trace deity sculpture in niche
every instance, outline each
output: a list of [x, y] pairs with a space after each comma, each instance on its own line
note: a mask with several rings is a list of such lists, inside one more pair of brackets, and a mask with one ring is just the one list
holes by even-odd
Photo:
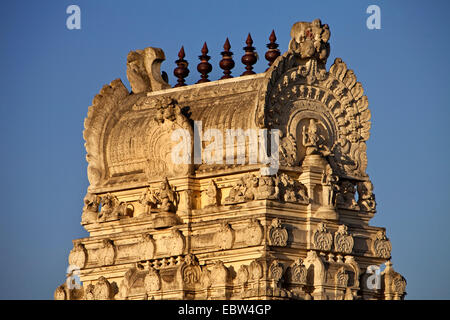
[[303, 126], [302, 131], [302, 141], [303, 145], [306, 149], [306, 156], [311, 155], [318, 154], [323, 156], [327, 156], [331, 154], [330, 150], [326, 144], [326, 140], [324, 136], [319, 133], [319, 129], [315, 119], [310, 119], [309, 126]]
[[325, 168], [322, 173], [322, 177], [321, 181], [322, 187], [322, 197], [321, 206], [316, 213], [317, 217], [320, 217], [330, 219], [337, 219], [338, 215], [334, 207], [336, 195], [337, 188], [338, 176], [334, 174], [331, 166], [327, 163]]

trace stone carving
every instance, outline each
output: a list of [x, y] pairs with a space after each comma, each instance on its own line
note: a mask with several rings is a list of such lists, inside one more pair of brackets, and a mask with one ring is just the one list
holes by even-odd
[[357, 203], [355, 199], [355, 185], [349, 181], [345, 180], [344, 180], [339, 184], [338, 191], [336, 198], [336, 203], [338, 207], [342, 208], [355, 210], [359, 210], [358, 204]]
[[127, 57], [127, 77], [130, 83], [133, 93], [137, 93], [151, 91], [157, 91], [163, 89], [170, 88], [170, 85], [161, 77], [160, 66], [165, 59], [164, 53], [161, 49], [149, 47], [142, 50], [130, 51]]
[[201, 277], [200, 281], [202, 288], [207, 289], [211, 287], [212, 285], [211, 273], [208, 269], [204, 268], [203, 268]]
[[95, 300], [95, 296], [94, 291], [95, 288], [94, 285], [90, 284], [86, 286], [84, 294], [84, 300]]
[[352, 236], [348, 234], [348, 227], [345, 225], [340, 225], [334, 237], [334, 243], [335, 251], [337, 252], [349, 254], [351, 253], [353, 249], [354, 241]]
[[183, 263], [180, 268], [181, 279], [185, 285], [193, 285], [200, 280], [201, 274], [201, 269], [195, 256], [188, 254], [185, 258]]
[[116, 252], [115, 246], [112, 240], [108, 239], [104, 239], [102, 243], [103, 247], [99, 249], [97, 255], [98, 259], [98, 263], [102, 266], [104, 266], [113, 265], [115, 260]]
[[120, 110], [121, 108], [120, 102], [130, 94], [119, 78], [107, 85], [103, 86], [99, 94], [93, 99], [92, 106], [89, 108], [88, 115], [84, 123], [85, 129], [83, 133], [83, 136], [86, 141], [85, 147], [87, 152], [86, 159], [88, 162], [88, 178], [91, 186], [97, 186], [102, 182], [105, 177], [104, 158], [103, 152], [102, 135], [104, 124], [109, 117], [112, 110]]
[[263, 228], [260, 223], [258, 219], [252, 217], [249, 221], [246, 231], [246, 244], [249, 246], [255, 246], [260, 244], [263, 237]]
[[391, 254], [392, 247], [390, 242], [388, 238], [387, 239], [386, 234], [384, 230], [379, 230], [376, 235], [372, 241], [372, 251], [374, 255], [378, 257], [387, 259], [390, 258]]
[[68, 298], [66, 294], [65, 285], [61, 285], [59, 286], [58, 286], [54, 293], [54, 299], [57, 300], [66, 300]]
[[111, 285], [107, 279], [105, 277], [101, 276], [98, 280], [94, 287], [94, 294], [95, 300], [111, 300], [113, 291]]
[[177, 256], [182, 254], [184, 250], [185, 244], [185, 239], [182, 232], [180, 230], [176, 229], [172, 229], [171, 233], [168, 239], [168, 242], [167, 247], [169, 251], [169, 255], [172, 256]]
[[220, 223], [220, 228], [218, 232], [216, 233], [215, 238], [215, 242], [219, 248], [219, 249], [224, 250], [230, 249], [233, 247], [235, 235], [234, 236], [234, 231], [231, 227], [229, 223], [225, 222]]
[[373, 192], [373, 185], [371, 181], [363, 181], [365, 182], [360, 182], [357, 184], [358, 196], [358, 204], [362, 211], [369, 212], [375, 212], [376, 210], [376, 206], [375, 195]]
[[319, 223], [316, 230], [314, 231], [313, 236], [313, 242], [314, 248], [323, 251], [329, 251], [331, 250], [333, 238], [331, 233], [328, 232], [324, 223]]
[[258, 180], [258, 186], [256, 195], [256, 199], [278, 199], [279, 197], [279, 193], [278, 180], [271, 176], [261, 176]]
[[403, 299], [405, 295], [406, 285], [407, 285], [406, 280], [402, 275], [395, 271], [392, 265], [391, 261], [386, 262], [386, 267], [382, 274], [384, 277], [384, 285], [385, 289], [384, 292], [386, 301], [391, 299], [398, 300]]
[[233, 204], [240, 203], [246, 201], [269, 199], [278, 199], [279, 195], [278, 180], [271, 176], [264, 176], [258, 177], [253, 174], [249, 174], [240, 178], [238, 181], [232, 188], [229, 193], [229, 196], [225, 198], [225, 204]]
[[[88, 248], [89, 256], [85, 256], [76, 241], [68, 261], [89, 267], [79, 275], [85, 286], [80, 291], [61, 286], [55, 293], [55, 299], [71, 299], [94, 299], [98, 296], [113, 299], [170, 299], [174, 298], [193, 299], [342, 299], [394, 299], [403, 297], [406, 283], [402, 277], [393, 272], [385, 272], [381, 290], [367, 290], [358, 283], [360, 269], [355, 259], [365, 266], [385, 261], [390, 254], [390, 243], [384, 234], [374, 235], [381, 228], [367, 227], [376, 206], [372, 186], [366, 171], [367, 164], [366, 145], [370, 132], [370, 113], [361, 83], [341, 59], [337, 58], [328, 72], [325, 65], [328, 54], [329, 28], [317, 20], [311, 23], [298, 23], [293, 28], [289, 51], [277, 58], [266, 72], [226, 81], [162, 90], [168, 84], [153, 85], [151, 80], [160, 76], [160, 71], [149, 67], [147, 52], [138, 50], [129, 54], [126, 72], [132, 88], [131, 94], [118, 79], [104, 87], [94, 99], [85, 122], [85, 133], [89, 183], [83, 209], [82, 223], [91, 236], [79, 240]], [[245, 161], [255, 154], [246, 152], [253, 142], [245, 136], [254, 129], [279, 130], [279, 169], [277, 175], [261, 176], [259, 163], [241, 167], [237, 164], [182, 162], [179, 166], [172, 157], [175, 146], [188, 160], [193, 153], [194, 119], [203, 123], [198, 135], [215, 128], [225, 134], [230, 128], [243, 130], [245, 144], [238, 141], [233, 147], [245, 146]], [[307, 253], [306, 259], [293, 262], [287, 270], [287, 285], [282, 287], [284, 263]], [[111, 281], [110, 294], [99, 292], [104, 283], [95, 284], [100, 275]], [[173, 133], [189, 132], [191, 140], [172, 140]], [[124, 219], [136, 205], [141, 219]], [[356, 241], [344, 226], [337, 227], [344, 222], [351, 227], [351, 232], [361, 240], [356, 253]], [[192, 252], [202, 258], [202, 267], [193, 256], [184, 256]], [[284, 227], [277, 218], [292, 217]], [[104, 237], [116, 240], [103, 245], [99, 243]], [[121, 283], [120, 295], [116, 295], [116, 283]], [[331, 233], [320, 222], [330, 223]], [[217, 225], [222, 221], [232, 222], [233, 229], [230, 224]], [[149, 268], [138, 267], [143, 260]], [[359, 195], [355, 199], [355, 185]]]
[[238, 270], [237, 276], [238, 282], [241, 285], [245, 285], [248, 281], [250, 277], [249, 271], [247, 266], [245, 265], [241, 265]]
[[336, 286], [345, 287], [347, 287], [349, 277], [344, 268], [345, 267], [341, 267], [337, 272], [335, 276], [335, 282]]
[[287, 228], [282, 227], [282, 225], [280, 219], [276, 218], [272, 220], [271, 224], [268, 229], [268, 239], [269, 245], [274, 246], [278, 246], [283, 247], [287, 246], [288, 237], [288, 233], [286, 229]]
[[93, 223], [97, 221], [100, 202], [100, 198], [96, 195], [92, 194], [88, 192], [85, 197], [84, 200], [84, 205], [82, 215], [82, 224], [84, 224]]
[[269, 273], [270, 279], [271, 279], [277, 284], [281, 279], [283, 275], [283, 266], [278, 260], [274, 260], [269, 267]]
[[151, 209], [154, 208], [156, 208], [156, 199], [155, 199], [153, 194], [150, 189], [146, 189], [141, 195], [139, 199], [139, 203], [144, 207], [144, 212], [141, 214], [145, 215], [149, 215], [151, 213]]
[[69, 265], [76, 266], [81, 269], [85, 267], [86, 262], [87, 258], [87, 252], [84, 246], [81, 242], [76, 242], [73, 249], [70, 252], [68, 260], [69, 260]]
[[291, 39], [289, 45], [289, 50], [298, 53], [302, 59], [315, 58], [323, 64], [325, 64], [330, 51], [330, 47], [328, 41], [330, 37], [330, 31], [327, 24], [323, 25], [322, 24], [319, 18], [311, 22], [298, 22], [294, 24], [291, 30]]
[[117, 197], [109, 193], [101, 197], [101, 210], [98, 217], [98, 221], [103, 222], [116, 220], [120, 218], [120, 216], [124, 216], [126, 211], [126, 203], [120, 202]]
[[301, 203], [305, 204], [309, 203], [309, 198], [307, 193], [307, 189], [305, 185], [298, 181], [296, 181], [290, 176], [284, 173], [279, 174], [279, 179], [281, 187], [281, 193], [284, 201], [286, 202]]
[[303, 261], [301, 258], [297, 258], [291, 266], [290, 271], [290, 279], [291, 283], [298, 284], [306, 284], [307, 271], [305, 265], [304, 267]]
[[214, 265], [211, 272], [211, 277], [212, 285], [215, 286], [222, 285], [226, 285], [228, 281], [229, 272], [228, 269], [221, 260], [218, 260]]
[[176, 208], [179, 200], [176, 193], [171, 186], [166, 177], [160, 184], [159, 188], [151, 193], [149, 197], [151, 198], [150, 203], [158, 207], [161, 212], [176, 212]]
[[246, 189], [244, 180], [241, 176], [238, 181], [231, 189], [229, 193], [228, 197], [225, 198], [225, 204], [234, 204], [244, 202], [244, 193]]
[[327, 163], [326, 169], [323, 171], [322, 176], [322, 191], [323, 195], [322, 204], [324, 206], [330, 208], [334, 207], [336, 199], [337, 183], [339, 178], [333, 172], [332, 167], [328, 164]]
[[285, 166], [291, 167], [297, 165], [297, 155], [296, 157], [297, 149], [297, 145], [294, 137], [290, 134], [286, 136], [281, 138], [279, 147], [280, 165]]
[[219, 191], [215, 182], [213, 179], [211, 179], [207, 189], [206, 194], [208, 198], [207, 207], [213, 206], [217, 206], [219, 205], [219, 201], [218, 196], [219, 195], [218, 191]]
[[140, 260], [150, 260], [154, 258], [154, 256], [156, 249], [156, 245], [154, 240], [151, 234], [143, 234], [141, 239], [137, 246], [138, 256]]
[[253, 280], [258, 280], [262, 278], [263, 276], [263, 268], [261, 264], [255, 260], [254, 260], [250, 263], [249, 272], [250, 278]]
[[149, 269], [147, 274], [144, 279], [144, 286], [147, 293], [158, 291], [161, 289], [161, 281], [159, 273], [160, 272], [151, 266], [149, 266]]
[[306, 156], [318, 154], [323, 156], [327, 156], [331, 154], [330, 150], [326, 144], [326, 140], [324, 136], [319, 134], [317, 123], [315, 119], [310, 119], [309, 126], [303, 126], [302, 137], [302, 141], [303, 145], [306, 149]]

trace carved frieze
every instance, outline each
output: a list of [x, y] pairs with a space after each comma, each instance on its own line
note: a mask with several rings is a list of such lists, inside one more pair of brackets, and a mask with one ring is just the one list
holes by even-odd
[[157, 270], [151, 266], [149, 266], [149, 270], [144, 279], [144, 287], [147, 294], [151, 292], [159, 291], [161, 288], [161, 277], [160, 279], [159, 271]]
[[182, 232], [180, 230], [176, 229], [172, 229], [170, 236], [166, 239], [166, 243], [167, 243], [166, 247], [168, 248], [170, 257], [171, 256], [176, 256], [180, 255], [184, 252], [185, 244], [185, 239]]
[[113, 291], [110, 283], [105, 277], [101, 276], [97, 281], [97, 282], [94, 286], [94, 294], [95, 300], [111, 300]]
[[274, 260], [269, 267], [269, 276], [274, 282], [278, 284], [278, 283], [281, 279], [283, 275], [283, 266], [278, 260]]
[[233, 246], [235, 237], [235, 233], [230, 224], [226, 222], [222, 222], [218, 231], [215, 235], [215, 242], [218, 247], [220, 250], [224, 250], [231, 249]]
[[306, 284], [307, 271], [302, 259], [298, 257], [298, 259], [294, 261], [290, 268], [290, 282], [294, 284]]
[[221, 260], [217, 260], [219, 261], [216, 261], [212, 269], [211, 274], [212, 286], [219, 286], [226, 285], [228, 281], [229, 274], [229, 270], [228, 269]]
[[84, 268], [87, 260], [87, 252], [84, 246], [81, 242], [76, 242], [73, 249], [71, 251], [68, 258], [69, 262], [69, 265], [74, 266], [75, 266], [81, 269]]
[[116, 249], [114, 244], [112, 240], [108, 239], [104, 239], [102, 243], [102, 247], [97, 251], [97, 255], [98, 263], [102, 266], [104, 266], [113, 265], [115, 260], [116, 254]]
[[150, 260], [154, 258], [155, 253], [156, 249], [156, 245], [154, 240], [151, 234], [143, 234], [141, 239], [137, 245], [137, 248], [139, 260]]
[[335, 277], [335, 282], [336, 286], [343, 287], [347, 287], [349, 276], [346, 272], [344, 267], [342, 267], [336, 272]]
[[352, 236], [348, 234], [348, 227], [345, 225], [340, 225], [337, 231], [334, 236], [334, 245], [335, 251], [341, 253], [349, 254], [351, 253], [353, 249], [354, 241]]
[[332, 246], [333, 238], [332, 234], [327, 231], [326, 226], [324, 223], [319, 223], [316, 230], [314, 232], [312, 237], [312, 241], [315, 249], [323, 251], [330, 251]]
[[372, 251], [374, 255], [378, 257], [387, 259], [390, 258], [391, 254], [392, 247], [390, 242], [388, 238], [387, 239], [386, 234], [384, 230], [381, 230], [377, 232], [375, 236], [372, 240]]
[[189, 254], [185, 257], [184, 261], [180, 267], [180, 272], [181, 278], [184, 284], [188, 286], [192, 286], [193, 285], [199, 281], [202, 273], [201, 269], [195, 256]]
[[268, 241], [269, 245], [274, 246], [278, 246], [283, 247], [287, 246], [288, 237], [288, 233], [286, 229], [282, 226], [281, 221], [280, 219], [276, 218], [272, 220], [271, 224], [268, 229]]
[[248, 223], [246, 231], [246, 244], [249, 246], [255, 246], [260, 244], [263, 238], [263, 228], [260, 223], [258, 219], [254, 218], [251, 218]]

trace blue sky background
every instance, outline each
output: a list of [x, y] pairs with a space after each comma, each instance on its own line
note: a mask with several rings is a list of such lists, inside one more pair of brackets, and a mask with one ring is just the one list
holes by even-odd
[[[328, 61], [328, 68], [336, 57], [342, 57], [364, 86], [372, 113], [372, 129], [368, 147], [368, 171], [374, 184], [379, 211], [370, 224], [386, 227], [393, 246], [393, 266], [406, 277], [409, 299], [450, 299], [450, 270], [449, 153], [450, 88], [448, 55], [450, 51], [448, 15], [450, 11], [450, 2], [446, 1], [226, 1], [60, 1], [1, 1], [0, 20], [0, 93], [1, 103], [0, 132], [0, 215], [0, 299], [52, 299], [55, 288], [64, 281], [68, 255], [73, 239], [88, 236], [80, 224], [82, 201], [88, 184], [83, 136], [83, 122], [93, 98], [105, 84], [119, 77], [129, 87], [126, 77], [126, 57], [129, 51], [150, 46], [163, 48], [167, 58], [162, 67], [169, 75], [171, 84], [175, 83], [173, 73], [178, 50], [184, 45], [191, 72], [187, 84], [195, 83], [199, 78], [196, 67], [203, 42], [207, 41], [213, 66], [209, 79], [216, 80], [222, 75], [218, 63], [225, 38], [229, 36], [236, 63], [233, 75], [240, 75], [245, 70], [240, 62], [247, 33], [251, 32], [258, 54], [263, 57], [271, 30], [275, 29], [282, 53], [287, 50], [290, 28], [296, 21], [311, 21], [318, 17], [331, 26], [331, 55]], [[67, 30], [66, 25], [66, 9], [72, 3], [81, 7], [81, 30]], [[381, 7], [381, 30], [367, 30], [366, 25], [366, 9], [372, 3]], [[267, 62], [262, 58], [255, 66], [255, 72], [264, 72]]]

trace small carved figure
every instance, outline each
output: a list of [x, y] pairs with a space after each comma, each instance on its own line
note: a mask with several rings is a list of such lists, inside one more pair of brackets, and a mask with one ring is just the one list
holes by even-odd
[[376, 206], [375, 195], [373, 192], [373, 184], [369, 181], [365, 181], [357, 184], [358, 196], [358, 204], [362, 210], [366, 211], [367, 212], [373, 212], [376, 210]]
[[170, 185], [166, 177], [160, 184], [159, 190], [154, 191], [150, 191], [148, 198], [150, 199], [151, 205], [158, 206], [161, 212], [176, 212], [177, 196], [175, 192]]
[[96, 195], [92, 194], [88, 192], [85, 197], [84, 200], [84, 205], [82, 215], [82, 223], [85, 224], [92, 223], [96, 222], [96, 221], [98, 217], [98, 213], [100, 202], [100, 198]]
[[306, 155], [319, 154], [323, 156], [327, 156], [331, 154], [330, 150], [326, 144], [326, 140], [324, 136], [320, 135], [318, 127], [315, 119], [310, 119], [309, 126], [303, 126], [302, 133], [302, 142], [306, 149]]
[[245, 180], [245, 185], [246, 187], [244, 195], [244, 199], [247, 200], [255, 200], [257, 197], [259, 182], [259, 178], [252, 174], [251, 175], [246, 177]]
[[100, 213], [98, 217], [98, 220], [102, 222], [107, 221], [117, 220], [126, 209], [126, 203], [124, 207], [124, 203], [120, 203], [116, 196], [113, 195], [109, 193], [102, 197], [101, 198], [101, 205], [102, 205]]
[[208, 202], [207, 206], [217, 206], [218, 204], [218, 189], [216, 184], [212, 178], [208, 186], [208, 188], [206, 194], [208, 198]]
[[354, 184], [347, 180], [343, 180], [338, 188], [339, 188], [339, 192], [336, 197], [336, 202], [337, 206], [348, 209], [359, 209], [358, 205], [355, 199], [355, 192], [356, 194], [355, 186]]
[[225, 203], [230, 204], [235, 203], [244, 202], [244, 193], [246, 188], [245, 187], [244, 179], [241, 177], [238, 181], [235, 186], [233, 186], [229, 193], [229, 196], [225, 198]]
[[141, 195], [140, 199], [139, 197], [139, 202], [144, 208], [144, 215], [149, 215], [151, 211], [151, 209], [156, 207], [156, 201], [153, 195], [149, 189], [146, 189]]
[[260, 199], [278, 199], [279, 195], [278, 179], [274, 179], [274, 177], [268, 176], [263, 176], [259, 178], [259, 183], [257, 191], [257, 198]]
[[338, 181], [338, 176], [334, 174], [332, 169], [330, 165], [328, 164], [327, 163], [326, 169], [323, 171], [322, 176], [322, 180], [323, 204], [325, 206], [330, 207], [334, 205], [335, 201], [336, 193], [335, 195], [336, 188], [336, 184]]

